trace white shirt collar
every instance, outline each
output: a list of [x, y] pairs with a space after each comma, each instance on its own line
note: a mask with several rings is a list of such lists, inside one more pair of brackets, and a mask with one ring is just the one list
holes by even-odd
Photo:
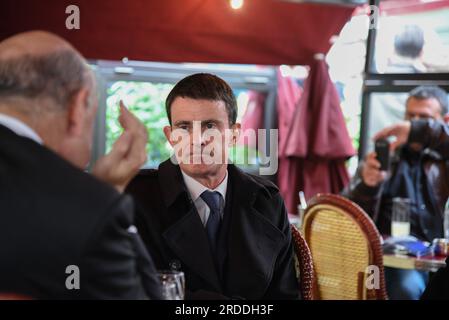
[[194, 202], [200, 197], [203, 192], [207, 190], [211, 191], [215, 191], [219, 192], [222, 196], [224, 201], [226, 197], [226, 196], [228, 176], [228, 172], [226, 170], [226, 174], [225, 177], [221, 183], [214, 189], [212, 190], [203, 185], [199, 182], [185, 173], [181, 170], [184, 180], [184, 181], [192, 199]]
[[6, 127], [11, 130], [18, 135], [31, 139], [40, 144], [44, 144], [42, 140], [36, 132], [26, 124], [16, 118], [0, 113], [0, 125], [2, 125]]

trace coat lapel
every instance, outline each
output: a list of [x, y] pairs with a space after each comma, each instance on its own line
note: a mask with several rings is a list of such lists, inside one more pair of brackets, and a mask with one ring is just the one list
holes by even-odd
[[165, 204], [167, 205], [167, 218], [171, 225], [164, 231], [163, 236], [167, 244], [174, 253], [190, 270], [210, 284], [218, 293], [222, 291], [209, 246], [207, 236], [205, 230], [198, 213], [185, 187], [179, 167], [167, 161], [160, 165], [161, 174], [159, 182], [163, 191]]
[[227, 279], [226, 283], [227, 287], [227, 291], [245, 293], [246, 298], [258, 299], [267, 289], [270, 282], [276, 259], [282, 246], [285, 237], [282, 232], [268, 221], [254, 206], [258, 193], [262, 192], [266, 192], [267, 196], [271, 197], [269, 191], [248, 176], [241, 174], [237, 168], [230, 165], [228, 171], [232, 180], [233, 199], [232, 204], [232, 215], [229, 230], [228, 240], [229, 256], [226, 269]]

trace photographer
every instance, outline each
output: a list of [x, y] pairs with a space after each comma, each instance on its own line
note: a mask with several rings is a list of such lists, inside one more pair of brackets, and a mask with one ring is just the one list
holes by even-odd
[[[392, 146], [396, 149], [391, 161], [391, 166], [388, 172], [380, 170], [380, 164], [374, 152], [369, 153], [361, 164], [349, 186], [343, 191], [343, 195], [360, 205], [373, 219], [382, 235], [390, 235], [393, 198], [398, 197], [411, 199], [410, 234], [423, 241], [430, 241], [443, 236], [443, 209], [449, 195], [449, 168], [441, 153], [427, 141], [415, 141], [402, 139], [395, 142]], [[411, 91], [406, 102], [405, 120], [431, 119], [441, 122], [449, 120], [447, 113], [448, 104], [446, 92], [439, 87], [431, 86], [420, 86]], [[424, 290], [428, 277], [427, 273], [412, 270], [392, 269], [386, 268], [387, 288], [391, 299], [418, 299]], [[424, 139], [424, 135], [411, 134], [412, 137]], [[382, 131], [376, 138], [382, 138], [387, 131]]]

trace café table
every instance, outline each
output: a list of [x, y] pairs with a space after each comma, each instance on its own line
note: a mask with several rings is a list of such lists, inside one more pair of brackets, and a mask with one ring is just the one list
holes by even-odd
[[[424, 255], [417, 257], [408, 255], [401, 253], [389, 253], [384, 252], [383, 257], [385, 267], [389, 267], [393, 268], [415, 270], [431, 272], [435, 272], [442, 268], [446, 266], [446, 256], [441, 256], [432, 254]], [[387, 241], [391, 237], [383, 234], [382, 238], [383, 242]], [[431, 245], [428, 242], [427, 245]]]
[[431, 255], [419, 257], [413, 257], [405, 255], [393, 254], [384, 254], [383, 257], [385, 267], [414, 270], [433, 272], [435, 272], [439, 269], [445, 267], [446, 265], [445, 261], [446, 257], [434, 256]]

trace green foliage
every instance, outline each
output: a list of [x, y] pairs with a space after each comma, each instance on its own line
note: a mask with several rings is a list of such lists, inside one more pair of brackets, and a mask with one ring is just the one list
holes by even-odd
[[115, 142], [122, 132], [118, 119], [119, 113], [119, 101], [123, 100], [125, 104], [144, 124], [148, 131], [149, 137], [149, 141], [147, 145], [148, 161], [146, 166], [155, 167], [161, 162], [170, 157], [171, 148], [164, 135], [162, 128], [168, 124], [165, 108], [165, 100], [173, 85], [169, 84], [142, 82], [134, 82], [120, 81], [112, 84], [108, 89], [108, 93], [106, 113], [106, 152], [110, 151], [114, 142]]
[[236, 145], [230, 149], [229, 159], [230, 157], [231, 162], [243, 168], [250, 168], [259, 166], [259, 156], [258, 152], [255, 148], [244, 145]]

